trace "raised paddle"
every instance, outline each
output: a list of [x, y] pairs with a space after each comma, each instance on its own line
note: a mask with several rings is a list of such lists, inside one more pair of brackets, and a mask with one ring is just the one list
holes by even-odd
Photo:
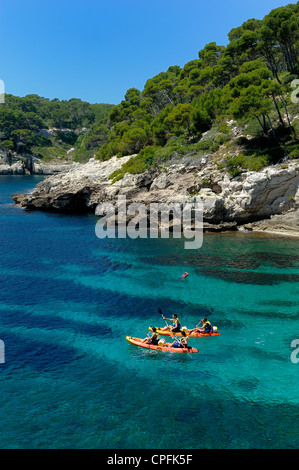
[[[169, 325], [165, 319], [162, 312], [161, 308], [159, 306], [158, 311], [161, 315], [167, 326], [169, 326]], [[171, 331], [170, 329], [170, 335], [173, 339], [174, 335]]]
[[[207, 313], [203, 316], [206, 317], [210, 315], [212, 313], [210, 312]], [[200, 322], [195, 326], [198, 327], [202, 321], [201, 319]]]
[[[141, 333], [142, 331], [150, 340], [150, 336], [142, 330], [140, 328]], [[146, 340], [141, 341], [143, 342]]]
[[162, 312], [161, 308], [159, 306], [158, 311], [162, 317], [165, 322], [168, 327], [169, 325], [165, 319]]

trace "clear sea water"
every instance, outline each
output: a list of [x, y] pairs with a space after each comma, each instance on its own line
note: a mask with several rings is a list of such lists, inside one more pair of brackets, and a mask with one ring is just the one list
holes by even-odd
[[[12, 193], [30, 191], [41, 178], [36, 176], [0, 176], [0, 286], [0, 338], [5, 342], [5, 364], [0, 364], [1, 389], [0, 400], [0, 448], [199, 449], [299, 448], [299, 363], [291, 362], [291, 341], [299, 337], [299, 239], [259, 234], [205, 234], [202, 248], [196, 251], [183, 249], [183, 240], [147, 239], [98, 239], [95, 235], [96, 219], [92, 216], [70, 216], [38, 212], [26, 212], [15, 206], [10, 197]], [[126, 335], [144, 337], [149, 325], [164, 326], [158, 311], [159, 306], [168, 317], [177, 312], [183, 326], [193, 327], [205, 314], [221, 333], [220, 337], [192, 338], [189, 344], [199, 348], [199, 354], [172, 354], [147, 350], [130, 345], [125, 339]], [[187, 270], [189, 278], [177, 280]]]

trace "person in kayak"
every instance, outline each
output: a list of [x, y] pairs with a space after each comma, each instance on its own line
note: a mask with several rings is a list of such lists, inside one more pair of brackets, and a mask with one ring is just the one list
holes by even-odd
[[159, 336], [158, 332], [157, 332], [155, 327], [152, 327], [152, 333], [151, 337], [149, 337], [145, 338], [142, 342], [144, 343], [147, 342], [149, 344], [158, 345], [159, 337]]
[[209, 334], [213, 332], [213, 328], [210, 322], [204, 317], [201, 321], [203, 326], [201, 327], [195, 327], [195, 328], [188, 331], [189, 334], [194, 333], [192, 332], [199, 333]]
[[170, 346], [173, 347], [189, 348], [188, 344], [189, 338], [183, 330], [182, 333], [182, 338], [178, 339], [177, 337], [175, 340]]
[[180, 332], [181, 326], [180, 322], [176, 314], [173, 314], [173, 315], [172, 319], [166, 318], [163, 315], [163, 318], [164, 320], [173, 321], [173, 326], [169, 325], [167, 325], [162, 329], [163, 331], [168, 330], [169, 330], [174, 333], [176, 332]]

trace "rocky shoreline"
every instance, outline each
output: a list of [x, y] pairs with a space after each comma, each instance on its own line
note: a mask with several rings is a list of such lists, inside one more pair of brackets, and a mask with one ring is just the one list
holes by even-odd
[[81, 164], [73, 162], [46, 163], [42, 163], [39, 159], [32, 157], [23, 160], [17, 159], [12, 164], [4, 163], [0, 163], [0, 175], [24, 175], [28, 174], [39, 175], [51, 175], [67, 171], [76, 167]]
[[114, 157], [104, 163], [91, 158], [87, 164], [74, 164], [69, 169], [47, 177], [37, 185], [32, 194], [12, 194], [13, 200], [27, 210], [39, 210], [72, 213], [93, 213], [98, 216], [101, 203], [115, 204], [119, 195], [125, 196], [128, 204], [133, 202], [142, 203], [148, 207], [152, 203], [178, 203], [182, 209], [186, 203], [203, 202], [204, 210], [204, 231], [246, 230], [251, 231], [264, 231], [299, 234], [299, 164], [294, 160], [282, 165], [272, 165], [258, 172], [245, 172], [234, 178], [223, 170], [219, 170], [213, 160], [207, 156], [187, 158], [174, 162], [170, 162], [161, 169], [134, 175], [128, 173], [121, 179], [113, 184], [109, 176], [133, 156], [127, 156], [120, 158]]
[[295, 210], [291, 210], [284, 214], [279, 214], [272, 216], [268, 219], [263, 220], [250, 224], [246, 224], [241, 228], [248, 231], [261, 232], [265, 232], [279, 235], [290, 236], [295, 236], [299, 237], [299, 209]]

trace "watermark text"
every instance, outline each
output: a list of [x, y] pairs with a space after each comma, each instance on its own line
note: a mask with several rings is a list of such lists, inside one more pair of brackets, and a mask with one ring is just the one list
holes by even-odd
[[4, 341], [0, 339], [0, 364], [4, 364], [5, 362], [5, 346]]
[[5, 86], [4, 81], [0, 79], [0, 104], [6, 103], [5, 102]]
[[290, 357], [291, 361], [291, 362], [295, 364], [299, 362], [299, 339], [294, 339], [291, 343], [291, 348], [295, 348], [292, 352]]
[[116, 204], [104, 203], [98, 206], [96, 213], [101, 217], [96, 224], [95, 232], [97, 237], [101, 239], [108, 238], [124, 238], [128, 237], [133, 239], [140, 238], [158, 238], [160, 233], [161, 238], [170, 238], [170, 232], [174, 238], [180, 238], [183, 236], [187, 241], [184, 242], [184, 249], [197, 249], [201, 247], [203, 242], [203, 204], [200, 202], [187, 202], [183, 204], [175, 203], [152, 203], [147, 206], [141, 203], [132, 203], [127, 205], [126, 200], [126, 196], [119, 196]]

